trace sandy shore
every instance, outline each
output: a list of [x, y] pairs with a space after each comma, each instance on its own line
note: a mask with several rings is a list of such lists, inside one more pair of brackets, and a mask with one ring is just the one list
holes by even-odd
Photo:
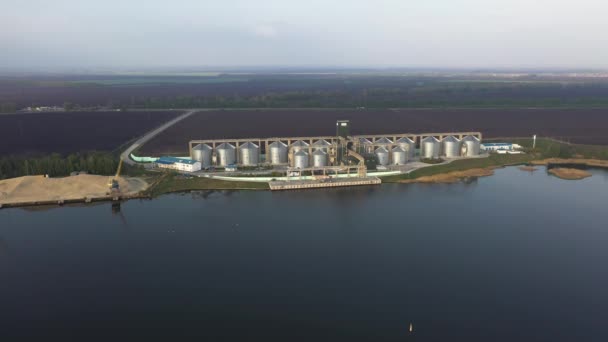
[[557, 177], [562, 179], [571, 180], [577, 180], [586, 178], [592, 176], [592, 174], [584, 170], [577, 169], [571, 168], [553, 168], [547, 171]]
[[477, 168], [461, 171], [454, 171], [446, 173], [429, 176], [425, 176], [414, 179], [408, 180], [401, 180], [397, 182], [401, 183], [455, 183], [460, 181], [461, 179], [471, 177], [481, 177], [490, 176], [494, 174], [493, 168]]
[[531, 161], [531, 164], [536, 165], [560, 164], [574, 164], [585, 165], [589, 166], [596, 167], [608, 168], [608, 160], [604, 160], [575, 158], [566, 159], [556, 158], [548, 158], [550, 159], [537, 160]]
[[[0, 182], [0, 204], [8, 204], [30, 202], [40, 202], [68, 200], [75, 200], [87, 198], [97, 198], [109, 196], [108, 182], [109, 176], [85, 175], [78, 175], [76, 176], [57, 178], [46, 178], [43, 176], [28, 176], [2, 180]], [[119, 182], [122, 195], [134, 195], [144, 190], [148, 187], [148, 183], [142, 179], [136, 178], [120, 177]]]

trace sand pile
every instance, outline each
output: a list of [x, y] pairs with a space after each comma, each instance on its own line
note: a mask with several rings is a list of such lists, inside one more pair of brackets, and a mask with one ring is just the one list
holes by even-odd
[[[84, 174], [82, 175], [58, 178], [46, 178], [43, 176], [28, 176], [4, 180], [0, 180], [0, 204], [7, 203], [50, 201], [103, 197], [109, 194], [108, 182], [109, 176], [101, 176]], [[139, 178], [130, 178], [120, 177], [119, 182], [122, 194], [129, 195], [137, 193], [147, 188], [148, 184], [143, 180]]]

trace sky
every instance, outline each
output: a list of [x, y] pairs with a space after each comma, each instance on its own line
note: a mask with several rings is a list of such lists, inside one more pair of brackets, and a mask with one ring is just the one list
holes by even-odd
[[0, 0], [0, 69], [39, 69], [195, 67], [284, 66], [321, 67], [494, 68], [608, 68], [608, 2], [601, 0], [311, 0], [302, 1], [282, 0], [52, 0]]

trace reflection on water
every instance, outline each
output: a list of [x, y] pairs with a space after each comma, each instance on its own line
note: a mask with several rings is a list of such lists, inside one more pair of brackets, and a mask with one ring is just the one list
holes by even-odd
[[[206, 341], [321, 341], [461, 341], [608, 341], [603, 312], [608, 312], [608, 273], [603, 269], [607, 258], [608, 172], [592, 169], [593, 177], [574, 182], [546, 176], [542, 169], [530, 175], [515, 168], [496, 169], [496, 175], [456, 184], [384, 184], [380, 186], [286, 192], [250, 191], [201, 191], [163, 196], [157, 199], [78, 207], [69, 206], [47, 211], [0, 210], [0, 313], [5, 340], [20, 336], [87, 340], [91, 334], [111, 340], [119, 335], [128, 339], [180, 340], [187, 336]], [[408, 335], [409, 322], [414, 324], [414, 334]]]

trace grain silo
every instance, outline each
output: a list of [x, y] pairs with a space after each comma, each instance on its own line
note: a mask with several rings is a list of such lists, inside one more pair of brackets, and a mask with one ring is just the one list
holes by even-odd
[[198, 144], [192, 148], [192, 159], [200, 162], [202, 167], [205, 168], [211, 166], [212, 162], [212, 147], [206, 144]]
[[382, 146], [386, 148], [387, 148], [388, 151], [389, 146], [393, 144], [392, 140], [389, 139], [385, 137], [382, 137], [374, 142], [375, 146]]
[[373, 145], [371, 141], [365, 138], [359, 138], [358, 140], [358, 144], [359, 148], [358, 149], [358, 153], [363, 154], [369, 154], [373, 153]]
[[223, 166], [234, 164], [236, 160], [235, 146], [229, 143], [223, 143], [216, 147], [217, 159], [218, 165]]
[[327, 153], [323, 150], [321, 149], [317, 149], [319, 150], [314, 151], [312, 155], [313, 155], [313, 166], [316, 167], [326, 167], [327, 165]]
[[401, 147], [400, 146], [396, 146], [391, 150], [392, 156], [392, 164], [395, 165], [403, 165], [407, 162], [408, 158], [407, 152]]
[[460, 140], [455, 137], [450, 135], [450, 136], [445, 137], [442, 141], [442, 145], [443, 151], [442, 155], [448, 158], [452, 158], [460, 156]]
[[439, 158], [440, 143], [438, 139], [432, 136], [430, 136], [421, 140], [421, 157], [429, 159], [435, 159]]
[[291, 144], [291, 148], [294, 153], [301, 150], [307, 151], [309, 147], [309, 144], [301, 140], [299, 140]]
[[396, 141], [396, 144], [402, 148], [407, 153], [408, 157], [408, 159], [412, 159], [415, 157], [416, 151], [416, 145], [414, 141], [407, 137], [403, 137]]
[[312, 146], [315, 149], [321, 149], [327, 152], [329, 148], [331, 145], [332, 144], [323, 139], [319, 140], [318, 140], [313, 143]]
[[474, 157], [479, 155], [480, 151], [480, 141], [477, 137], [471, 136], [466, 136], [466, 137], [462, 139], [461, 155], [463, 156], [470, 157]]
[[256, 166], [259, 162], [259, 146], [251, 142], [247, 142], [239, 145], [240, 164], [246, 166]]
[[280, 141], [275, 141], [269, 145], [270, 163], [274, 165], [287, 164], [288, 158], [287, 145]]
[[389, 154], [388, 150], [384, 147], [380, 147], [375, 150], [375, 154], [379, 165], [385, 166], [389, 164]]
[[294, 154], [294, 167], [296, 168], [305, 169], [303, 168], [308, 168], [309, 164], [309, 157], [308, 153], [303, 150], [300, 150], [295, 153]]

